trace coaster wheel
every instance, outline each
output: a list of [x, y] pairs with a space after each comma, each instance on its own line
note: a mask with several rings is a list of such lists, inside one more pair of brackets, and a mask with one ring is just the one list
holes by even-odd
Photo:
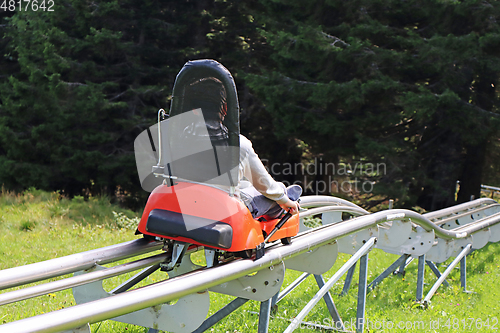
[[291, 244], [292, 240], [291, 241], [291, 237], [284, 237], [286, 238], [282, 238], [281, 241], [283, 245], [287, 245]]
[[241, 251], [235, 253], [236, 258], [237, 257], [240, 257], [244, 259], [248, 259], [252, 257], [252, 249], [249, 249]]

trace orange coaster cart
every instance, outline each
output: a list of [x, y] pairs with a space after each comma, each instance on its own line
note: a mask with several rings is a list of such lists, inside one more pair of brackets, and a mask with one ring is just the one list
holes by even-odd
[[211, 60], [189, 61], [179, 73], [174, 84], [172, 101], [169, 117], [165, 117], [164, 111], [160, 110], [158, 123], [139, 135], [135, 143], [136, 160], [142, 187], [151, 192], [137, 230], [146, 236], [165, 240], [165, 250], [172, 251], [172, 261], [162, 268], [169, 270], [179, 263], [186, 250], [193, 245], [205, 247], [208, 267], [218, 263], [220, 255], [249, 257], [255, 254], [258, 259], [262, 254], [264, 243], [282, 239], [283, 244], [288, 244], [293, 236], [297, 235], [299, 228], [299, 215], [291, 216], [280, 228], [275, 228], [281, 219], [271, 219], [265, 216], [255, 220], [248, 209], [234, 194], [238, 183], [239, 147], [239, 109], [235, 85], [231, 74], [218, 62]]

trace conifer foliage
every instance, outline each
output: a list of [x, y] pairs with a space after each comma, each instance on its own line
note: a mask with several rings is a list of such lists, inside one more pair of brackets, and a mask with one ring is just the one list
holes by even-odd
[[385, 163], [384, 172], [374, 175], [373, 203], [395, 197], [399, 206], [411, 207], [416, 204], [431, 210], [454, 204], [457, 179], [460, 183], [459, 202], [478, 196], [480, 182], [497, 181], [499, 136], [500, 4], [496, 1], [395, 0], [311, 1], [289, 0], [229, 0], [175, 1], [61, 0], [55, 2], [54, 11], [18, 11], [2, 16], [0, 24], [2, 55], [0, 65], [0, 183], [11, 189], [34, 187], [76, 194], [84, 190], [114, 193], [118, 187], [133, 194], [141, 192], [134, 164], [133, 141], [138, 133], [154, 122], [158, 108], [166, 108], [176, 74], [186, 61], [210, 57], [221, 62], [233, 73], [239, 90], [243, 133], [251, 138], [260, 156], [274, 163], [300, 163], [305, 159], [319, 163]]
[[372, 0], [334, 1], [262, 1], [270, 15], [262, 18], [262, 30], [273, 50], [270, 61], [261, 64], [262, 73], [248, 77], [249, 84], [265, 102], [269, 111], [281, 125], [276, 127], [285, 135], [295, 135], [313, 147], [315, 154], [321, 154], [328, 162], [355, 159], [387, 164], [387, 172], [380, 175], [373, 193], [399, 199], [397, 204], [410, 207], [416, 204], [432, 210], [451, 205], [455, 200], [456, 181], [460, 179], [459, 201], [468, 201], [473, 194], [478, 198], [488, 143], [498, 137], [499, 96], [498, 91], [500, 31], [500, 6], [498, 2], [474, 1], [410, 1]]
[[126, 1], [100, 1], [62, 0], [56, 2], [53, 12], [31, 11], [16, 12], [6, 23], [3, 30], [9, 41], [7, 49], [9, 59], [20, 69], [2, 78], [0, 120], [0, 181], [9, 188], [24, 188], [32, 186], [45, 189], [61, 189], [72, 195], [84, 189], [112, 193], [119, 187], [132, 192], [139, 190], [133, 152], [133, 141], [139, 132], [153, 123], [158, 109], [168, 107], [167, 101], [176, 74], [186, 60], [202, 50], [202, 43], [198, 39], [206, 34], [203, 25], [207, 23], [202, 16], [203, 8], [194, 2]]

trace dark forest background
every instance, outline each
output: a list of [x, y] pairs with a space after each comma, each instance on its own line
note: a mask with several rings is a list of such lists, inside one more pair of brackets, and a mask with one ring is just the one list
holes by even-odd
[[[60, 191], [66, 195], [103, 194], [126, 199], [126, 203], [139, 209], [148, 195], [140, 187], [134, 160], [133, 141], [140, 132], [155, 122], [158, 108], [167, 108], [175, 76], [187, 60], [210, 58], [219, 61], [232, 72], [238, 88], [241, 111], [241, 132], [252, 140], [256, 151], [273, 170], [275, 178], [289, 182], [311, 180], [311, 174], [286, 172], [286, 166], [336, 166], [336, 171], [316, 172], [309, 193], [334, 194], [358, 200], [367, 208], [393, 198], [397, 207], [420, 207], [433, 210], [479, 197], [481, 184], [500, 185], [499, 97], [500, 53], [500, 1], [376, 0], [288, 0], [185, 0], [165, 1], [143, 0], [55, 0], [52, 13], [40, 8], [0, 9], [0, 182], [5, 189], [19, 191], [30, 187]], [[370, 182], [374, 188], [367, 193], [315, 185], [332, 180]], [[356, 165], [366, 167], [347, 174], [339, 171]], [[370, 165], [385, 165], [379, 172], [368, 170]]]

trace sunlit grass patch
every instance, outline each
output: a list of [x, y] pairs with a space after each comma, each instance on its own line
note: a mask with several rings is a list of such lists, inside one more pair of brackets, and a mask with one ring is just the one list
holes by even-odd
[[[0, 237], [0, 269], [15, 267], [120, 243], [141, 237], [134, 235], [133, 224], [137, 222], [139, 215], [111, 204], [107, 198], [78, 198], [70, 200], [55, 194], [40, 194], [40, 198], [30, 192], [26, 194], [7, 194], [8, 198], [0, 198], [0, 226], [2, 230]], [[427, 309], [422, 309], [415, 304], [417, 273], [417, 259], [407, 267], [405, 276], [391, 275], [367, 295], [366, 318], [370, 323], [395, 324], [400, 323], [411, 325], [421, 322], [428, 324], [439, 321], [440, 327], [436, 332], [451, 332], [492, 331], [494, 317], [498, 318], [500, 293], [496, 287], [500, 277], [499, 257], [500, 244], [489, 244], [482, 249], [472, 252], [467, 258], [467, 289], [474, 293], [464, 293], [460, 286], [460, 271], [455, 268], [447, 279], [451, 286], [447, 288], [441, 285]], [[74, 305], [71, 289], [0, 307], [0, 324], [45, 313]], [[311, 275], [306, 281], [280, 302], [271, 320], [269, 331], [282, 332], [319, 289], [314, 279]], [[250, 301], [209, 330], [213, 332], [256, 332], [259, 319], [258, 315], [260, 302]], [[345, 322], [352, 322], [356, 318], [358, 273], [356, 269], [348, 295], [340, 296], [345, 276], [332, 286], [330, 292], [341, 317]], [[376, 249], [369, 252], [368, 283], [399, 257]], [[91, 324], [92, 332], [106, 333], [125, 332], [145, 333], [149, 329], [107, 320], [101, 323]], [[320, 301], [305, 319], [309, 322], [331, 325], [332, 321], [324, 302]], [[211, 301], [210, 316], [235, 298], [215, 293], [210, 293]], [[103, 281], [103, 287], [107, 292], [138, 272], [132, 272], [125, 275]], [[169, 277], [166, 272], [157, 271], [133, 288], [165, 280]], [[349, 259], [349, 255], [340, 253], [333, 267], [323, 276], [326, 281]], [[408, 332], [433, 331], [427, 329], [405, 328], [384, 329], [375, 327], [370, 328], [369, 332]], [[427, 267], [425, 274], [424, 297], [437, 278]], [[302, 273], [287, 269], [282, 290]], [[203, 252], [198, 252], [193, 257], [193, 261], [201, 265], [205, 262]], [[29, 230], [20, 228], [22, 221], [33, 221], [34, 227]], [[294, 332], [313, 332], [312, 328], [306, 324], [301, 326]], [[472, 328], [464, 327], [462, 320], [468, 325], [470, 317], [476, 320]], [[438, 266], [442, 273], [453, 258]], [[482, 319], [483, 327], [475, 326], [478, 319]], [[99, 219], [99, 224], [93, 219], [93, 214]], [[151, 255], [146, 254], [132, 260]], [[112, 265], [129, 261], [124, 260]]]

